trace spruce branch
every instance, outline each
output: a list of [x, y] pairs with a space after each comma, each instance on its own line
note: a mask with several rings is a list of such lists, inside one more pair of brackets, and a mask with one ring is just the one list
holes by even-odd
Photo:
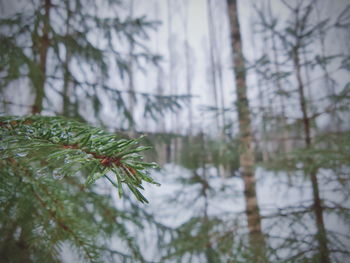
[[[110, 133], [98, 128], [94, 128], [79, 122], [58, 117], [29, 116], [31, 117], [0, 117], [0, 135], [1, 139], [0, 146], [1, 151], [0, 156], [3, 158], [12, 158], [24, 163], [34, 171], [35, 171], [38, 178], [43, 175], [52, 175], [57, 178], [61, 179], [65, 176], [70, 176], [83, 171], [86, 176], [85, 185], [92, 184], [99, 179], [103, 177], [112, 183], [118, 190], [120, 197], [123, 193], [122, 184], [127, 185], [130, 190], [141, 203], [148, 203], [147, 199], [142, 195], [139, 189], [143, 189], [142, 185], [143, 181], [153, 184], [159, 185], [147, 173], [150, 168], [158, 168], [157, 164], [144, 162], [140, 153], [151, 148], [143, 146], [137, 146], [142, 137], [135, 139], [125, 139], [119, 138], [114, 134]], [[116, 180], [114, 182], [110, 177], [111, 173], [115, 175]]]

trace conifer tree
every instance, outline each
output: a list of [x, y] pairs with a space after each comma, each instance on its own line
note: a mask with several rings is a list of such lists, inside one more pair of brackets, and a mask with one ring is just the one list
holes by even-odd
[[[36, 114], [41, 113], [44, 108], [46, 113], [61, 113], [65, 116], [74, 117], [91, 120], [87, 113], [92, 111], [98, 120], [103, 107], [102, 97], [109, 99], [109, 103], [116, 106], [117, 117], [120, 128], [126, 128], [125, 121], [133, 122], [127, 100], [128, 95], [134, 97], [134, 108], [137, 104], [143, 106], [143, 116], [154, 118], [167, 111], [175, 111], [181, 109], [181, 102], [189, 96], [174, 96], [160, 95], [134, 90], [128, 91], [124, 90], [117, 83], [123, 83], [126, 75], [130, 73], [131, 59], [134, 68], [141, 67], [143, 62], [157, 64], [161, 58], [158, 54], [151, 54], [141, 41], [148, 38], [148, 31], [157, 28], [157, 21], [150, 21], [144, 17], [129, 17], [123, 18], [117, 15], [117, 10], [124, 10], [123, 2], [118, 0], [104, 1], [99, 6], [95, 1], [87, 0], [62, 1], [50, 0], [35, 0], [27, 5], [23, 4], [23, 8], [18, 8], [18, 13], [0, 18], [0, 51], [2, 80], [0, 84], [0, 90], [5, 91], [11, 89], [22, 90], [21, 86], [31, 87], [34, 92], [34, 101], [32, 105], [26, 105], [32, 109], [27, 111]], [[11, 103], [16, 103], [16, 99], [10, 96], [6, 98]], [[62, 105], [58, 108], [48, 107], [48, 105]], [[129, 46], [133, 47], [129, 53], [125, 53]], [[15, 81], [19, 81], [22, 85], [15, 85]], [[57, 97], [62, 103], [57, 103]]]
[[[288, 126], [280, 125], [283, 129], [288, 129], [288, 135], [293, 137], [286, 138], [293, 144], [286, 154], [280, 154], [272, 153], [274, 157], [270, 162], [266, 163], [268, 167], [281, 171], [288, 169], [290, 189], [303, 188], [310, 192], [311, 201], [304, 200], [292, 207], [284, 208], [284, 211], [278, 211], [269, 217], [275, 222], [283, 220], [292, 230], [288, 236], [274, 236], [275, 241], [280, 238], [281, 242], [271, 243], [271, 247], [277, 247], [274, 252], [280, 259], [284, 258], [289, 261], [300, 262], [307, 260], [314, 262], [337, 262], [347, 257], [349, 252], [345, 244], [349, 240], [349, 236], [337, 233], [331, 230], [329, 218], [332, 217], [334, 221], [343, 222], [343, 218], [348, 212], [348, 208], [341, 203], [332, 200], [329, 190], [341, 189], [337, 194], [337, 198], [348, 200], [349, 193], [345, 189], [348, 184], [348, 180], [339, 180], [347, 169], [345, 163], [348, 158], [349, 141], [348, 136], [349, 125], [344, 121], [340, 129], [333, 124], [336, 119], [348, 114], [349, 108], [343, 106], [350, 101], [347, 92], [348, 82], [342, 87], [344, 80], [336, 80], [335, 74], [344, 70], [348, 75], [348, 68], [341, 66], [345, 54], [335, 47], [331, 49], [332, 54], [325, 53], [324, 45], [319, 49], [315, 46], [320, 30], [326, 39], [332, 36], [339, 20], [345, 10], [336, 18], [324, 17], [315, 20], [315, 1], [309, 1], [291, 4], [286, 1], [281, 1], [292, 16], [283, 24], [275, 17], [267, 17], [273, 15], [258, 10], [259, 24], [262, 32], [268, 33], [275, 42], [273, 54], [277, 53], [287, 58], [271, 71], [261, 70], [263, 66], [271, 67], [271, 61], [265, 60], [265, 65], [260, 66], [261, 76], [269, 82], [282, 80], [284, 84], [284, 92], [276, 92], [277, 97], [288, 96], [289, 100], [287, 106], [289, 110], [284, 112], [289, 122]], [[316, 228], [314, 232], [309, 226], [305, 234], [297, 230], [301, 226], [305, 226], [306, 222]], [[326, 119], [330, 127], [321, 127], [319, 117]], [[330, 75], [327, 70], [328, 66], [339, 64]], [[284, 248], [290, 251], [283, 257], [279, 251]], [[306, 247], [300, 240], [311, 238]], [[305, 180], [301, 186], [299, 181], [301, 174]], [[299, 118], [291, 117], [295, 112], [299, 114]], [[305, 189], [305, 181], [311, 184]], [[280, 135], [284, 131], [276, 130]], [[276, 118], [277, 124], [282, 120]], [[321, 77], [315, 77], [322, 73]]]

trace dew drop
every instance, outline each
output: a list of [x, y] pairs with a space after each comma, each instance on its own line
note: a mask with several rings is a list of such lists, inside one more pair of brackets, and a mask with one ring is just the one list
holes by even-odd
[[38, 170], [37, 170], [36, 174], [38, 175], [36, 176], [42, 177], [48, 174], [48, 170], [45, 166], [44, 168], [42, 168]]
[[50, 139], [53, 141], [51, 142], [55, 143], [59, 143], [60, 139], [58, 137], [54, 137]]
[[52, 174], [54, 179], [60, 180], [61, 179], [65, 176], [64, 175], [60, 169], [56, 169], [54, 170], [53, 170]]
[[152, 168], [158, 168], [159, 166], [157, 163], [153, 162], [150, 163], [150, 164]]
[[8, 145], [6, 144], [0, 144], [0, 152], [2, 150], [6, 150], [8, 147]]
[[27, 156], [28, 153], [26, 152], [19, 152], [15, 154], [19, 157], [23, 157]]

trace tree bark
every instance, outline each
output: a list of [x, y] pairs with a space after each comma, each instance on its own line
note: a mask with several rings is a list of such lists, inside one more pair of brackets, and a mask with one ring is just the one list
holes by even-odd
[[233, 55], [233, 61], [235, 76], [237, 99], [237, 104], [240, 134], [240, 142], [241, 146], [240, 159], [240, 163], [244, 184], [244, 194], [246, 205], [246, 211], [248, 224], [250, 245], [253, 250], [254, 262], [264, 262], [266, 261], [264, 253], [265, 247], [265, 239], [262, 232], [260, 212], [256, 190], [256, 180], [254, 172], [254, 166], [255, 162], [252, 135], [250, 111], [247, 94], [245, 67], [239, 21], [238, 19], [237, 0], [227, 0], [231, 34], [231, 43]]
[[50, 43], [49, 37], [50, 23], [50, 18], [51, 0], [44, 0], [44, 10], [42, 35], [39, 39], [39, 70], [40, 72], [37, 77], [37, 80], [32, 80], [36, 92], [35, 97], [34, 104], [32, 107], [32, 114], [40, 114], [42, 111], [43, 101], [45, 94], [46, 69], [46, 63], [48, 50]]

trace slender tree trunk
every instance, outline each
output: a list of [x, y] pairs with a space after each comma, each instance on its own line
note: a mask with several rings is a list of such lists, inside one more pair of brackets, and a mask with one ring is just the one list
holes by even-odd
[[[69, 107], [70, 103], [69, 96], [70, 75], [69, 66], [71, 57], [71, 53], [70, 49], [67, 44], [66, 47], [66, 51], [64, 65], [64, 73], [63, 94], [63, 99], [62, 112], [63, 116], [68, 117], [70, 113], [69, 111]], [[66, 0], [65, 3], [67, 10], [66, 31], [66, 32], [67, 37], [70, 33], [70, 17], [71, 19], [70, 0]]]
[[[167, 45], [168, 43], [169, 59], [169, 81], [170, 93], [176, 96], [178, 91], [177, 86], [176, 79], [175, 56], [174, 42], [173, 31], [173, 12], [174, 14], [173, 6], [175, 2], [171, 0], [167, 0], [168, 34], [168, 39]], [[176, 162], [178, 159], [178, 152], [179, 148], [178, 143], [178, 139], [176, 136], [171, 142], [171, 152], [172, 160]], [[179, 115], [176, 113], [171, 113], [171, 124], [170, 128], [174, 133], [178, 134], [179, 125]]]
[[[272, 46], [273, 60], [274, 70], [278, 77], [275, 81], [275, 84], [277, 88], [277, 90], [280, 94], [279, 98], [280, 100], [281, 108], [282, 136], [279, 143], [280, 144], [282, 148], [282, 152], [285, 153], [288, 151], [288, 146], [289, 134], [287, 129], [286, 128], [287, 125], [286, 120], [285, 106], [285, 102], [281, 80], [279, 76], [280, 70], [280, 64], [277, 49], [276, 37], [273, 31], [271, 29], [271, 35], [270, 37]], [[272, 14], [271, 1], [269, 0], [268, 5], [268, 12], [272, 20]]]
[[39, 39], [39, 67], [40, 73], [37, 80], [32, 80], [33, 82], [36, 93], [35, 96], [34, 104], [32, 107], [32, 114], [40, 114], [42, 110], [42, 106], [45, 93], [46, 69], [46, 62], [48, 50], [50, 43], [49, 37], [50, 23], [50, 18], [51, 0], [45, 0], [44, 3], [43, 27], [41, 36]]
[[[216, 66], [214, 50], [214, 37], [215, 39], [214, 32], [214, 27], [213, 23], [212, 12], [211, 1], [207, 0], [207, 4], [208, 22], [209, 43], [209, 47], [210, 65], [210, 69], [212, 90], [214, 98], [214, 103], [216, 108], [218, 109], [219, 108], [218, 95], [217, 86], [216, 79], [217, 81], [216, 72]], [[219, 130], [220, 128], [219, 118], [215, 118], [217, 129]]]
[[[325, 83], [327, 90], [327, 92], [330, 97], [336, 95], [336, 90], [334, 85], [332, 82], [329, 70], [328, 62], [322, 65], [320, 65], [324, 73], [324, 77]], [[336, 132], [339, 132], [341, 130], [341, 126], [342, 122], [340, 117], [338, 116], [336, 111], [335, 110], [331, 112], [331, 124], [335, 129]], [[326, 59], [326, 49], [325, 36], [325, 32], [323, 32], [321, 27], [318, 28], [319, 37], [321, 48], [321, 53], [322, 59]], [[319, 4], [316, 0], [313, 4], [316, 11], [316, 15], [317, 23], [321, 23], [321, 16], [320, 18], [321, 7], [319, 7], [320, 2]], [[337, 102], [335, 101], [331, 101], [332, 104], [334, 104], [334, 108], [337, 108]]]
[[194, 176], [199, 178], [197, 179], [201, 185], [201, 194], [204, 199], [203, 216], [203, 221], [205, 232], [203, 233], [204, 237], [203, 238], [207, 241], [205, 251], [205, 257], [207, 263], [214, 263], [218, 262], [218, 258], [216, 256], [215, 250], [214, 250], [210, 240], [210, 227], [209, 229], [210, 220], [208, 212], [209, 210], [209, 198], [210, 198], [208, 194], [209, 186], [207, 171], [206, 166], [206, 161], [205, 163], [207, 148], [206, 150], [205, 137], [202, 128], [199, 137], [201, 144], [201, 151], [202, 149], [201, 159], [202, 173], [198, 174], [194, 170]]
[[255, 165], [254, 155], [252, 135], [250, 111], [248, 103], [246, 81], [245, 67], [239, 22], [238, 17], [237, 4], [237, 0], [227, 0], [231, 34], [231, 43], [233, 55], [233, 61], [235, 76], [237, 99], [238, 116], [239, 120], [240, 138], [241, 149], [240, 156], [240, 164], [244, 181], [244, 195], [246, 203], [246, 211], [248, 224], [250, 244], [255, 253], [253, 257], [255, 262], [262, 262], [266, 261], [264, 256], [265, 244], [265, 239], [262, 232], [260, 212], [257, 198], [256, 187], [256, 180], [254, 172], [254, 163]]
[[70, 114], [70, 107], [69, 90], [70, 80], [69, 63], [71, 55], [70, 56], [70, 52], [67, 48], [66, 53], [64, 65], [64, 77], [63, 90], [63, 94], [62, 115], [66, 117], [68, 117]]
[[[270, 103], [268, 101], [266, 104], [266, 100], [268, 100], [269, 92], [265, 92], [268, 90], [267, 80], [264, 81], [264, 78], [260, 72], [260, 65], [255, 68], [255, 74], [257, 86], [258, 96], [259, 121], [261, 124], [261, 130], [258, 135], [258, 138], [254, 138], [256, 142], [256, 147], [258, 147], [262, 154], [262, 162], [268, 162], [270, 158], [270, 152], [269, 150], [272, 143], [269, 139], [269, 127], [267, 122], [270, 109], [269, 108]], [[258, 49], [258, 45], [261, 46], [260, 42], [264, 40], [262, 54], [265, 55], [269, 53], [265, 51], [267, 46], [265, 33], [261, 38], [253, 32], [251, 36], [252, 42], [252, 52], [253, 56], [256, 61], [259, 59], [260, 54], [257, 53]], [[251, 27], [255, 23], [252, 16], [250, 22]]]
[[[223, 73], [222, 69], [223, 67], [221, 57], [220, 49], [218, 47], [217, 34], [216, 36], [215, 32], [220, 32], [219, 36], [222, 36], [222, 33], [221, 28], [215, 28], [215, 23], [213, 22], [217, 20], [215, 19], [212, 14], [213, 23], [212, 23], [214, 31], [213, 37], [214, 37], [213, 41], [214, 55], [215, 53], [216, 63], [215, 68], [218, 81], [217, 82], [218, 91], [218, 95], [220, 99], [219, 103], [222, 109], [221, 113], [220, 111], [221, 117], [221, 124], [222, 126], [220, 132], [220, 139], [222, 143], [222, 144], [226, 145], [226, 139], [225, 130], [226, 124], [225, 101], [225, 95], [223, 81]], [[225, 178], [230, 176], [229, 175], [229, 171], [225, 167], [223, 164], [219, 166], [219, 171], [221, 176]], [[223, 147], [220, 147], [220, 156], [222, 156], [226, 153]], [[212, 6], [211, 2], [210, 5]]]
[[[129, 95], [128, 93], [129, 105], [129, 109], [130, 117], [128, 130], [129, 132], [129, 136], [133, 138], [135, 131], [134, 107], [135, 109], [135, 95], [134, 74], [134, 66], [133, 59], [132, 57], [134, 52], [135, 46], [133, 40], [131, 40], [129, 44], [128, 71], [128, 79], [129, 81], [128, 86]], [[129, 12], [129, 16], [131, 20], [133, 18], [133, 14], [134, 2], [133, 0], [130, 1]]]
[[[282, 147], [282, 152], [285, 153], [288, 151], [288, 146], [289, 134], [287, 128], [286, 130], [287, 122], [286, 124], [285, 101], [281, 81], [278, 76], [278, 77], [275, 83], [276, 83], [277, 91], [281, 93], [280, 94], [279, 99], [280, 97], [281, 111], [282, 133], [282, 137], [279, 142]], [[280, 72], [279, 63], [277, 52], [277, 47], [275, 37], [273, 33], [272, 33], [271, 37], [272, 43], [272, 49], [274, 60], [274, 69], [277, 74], [277, 76]]]
[[[214, 51], [216, 58], [216, 66], [218, 81], [218, 88], [220, 96], [220, 102], [222, 109], [221, 116], [222, 114], [222, 127], [224, 128], [226, 124], [225, 102], [225, 95], [223, 81], [223, 67], [221, 57], [221, 49], [218, 48], [218, 45], [216, 37], [215, 36], [214, 43]], [[222, 128], [222, 135], [224, 134], [224, 130]]]
[[[168, 156], [168, 142], [163, 141], [159, 144], [158, 142], [158, 149], [156, 149], [156, 151], [158, 155], [158, 162], [162, 165], [169, 161]], [[157, 95], [164, 95], [164, 73], [163, 69], [161, 65], [157, 65], [157, 85], [156, 89]], [[161, 133], [165, 133], [166, 129], [166, 123], [164, 119], [165, 118], [160, 118], [157, 122], [157, 130]], [[155, 0], [154, 13], [155, 19], [156, 21], [160, 21], [161, 19], [159, 15], [159, 2]], [[160, 39], [159, 34], [157, 29], [156, 34], [156, 53], [158, 54], [160, 53], [159, 40]]]
[[[186, 84], [188, 96], [192, 94], [192, 82], [191, 75], [190, 54], [190, 48], [188, 38], [188, 1], [184, 1], [183, 6], [184, 13], [183, 24], [185, 37], [184, 46], [185, 55], [186, 73]], [[192, 137], [193, 127], [193, 119], [192, 102], [192, 98], [189, 102], [188, 109], [188, 125], [189, 123], [188, 131], [188, 135]]]
[[31, 262], [31, 259], [30, 246], [28, 243], [28, 231], [22, 227], [21, 230], [20, 236], [18, 241], [17, 244], [18, 247], [20, 252], [19, 251], [20, 260], [23, 262]]
[[[319, 247], [320, 258], [320, 262], [325, 263], [330, 263], [328, 244], [326, 229], [324, 223], [322, 202], [321, 201], [317, 176], [317, 169], [312, 166], [313, 161], [311, 157], [307, 162], [310, 167], [312, 167], [309, 173], [310, 178], [312, 186], [313, 196], [313, 208], [315, 216], [316, 222], [317, 232], [317, 239]], [[302, 80], [301, 73], [301, 65], [300, 61], [298, 43], [294, 49], [293, 59], [296, 75], [298, 85], [299, 101], [302, 114], [304, 133], [304, 141], [307, 148], [310, 148], [312, 142], [311, 138], [310, 119], [308, 113], [305, 96], [305, 89], [304, 84]]]
[[[222, 74], [221, 69], [219, 69], [218, 55], [218, 51], [216, 45], [216, 36], [215, 31], [216, 33], [213, 14], [213, 6], [211, 0], [207, 0], [208, 27], [209, 39], [209, 46], [210, 66], [211, 80], [212, 88], [214, 99], [215, 106], [219, 114], [222, 113], [221, 118], [215, 118], [216, 122], [217, 130], [218, 131], [220, 140], [224, 143], [224, 130], [225, 121], [224, 112], [219, 110], [220, 108], [224, 108], [224, 99], [222, 81]], [[218, 168], [217, 166], [218, 173], [222, 178], [226, 177], [226, 173], [225, 168], [223, 164], [219, 164]], [[220, 147], [219, 154], [220, 156], [224, 156], [223, 147]], [[222, 95], [220, 98], [220, 91], [222, 91]]]
[[[162, 66], [161, 65], [157, 65], [157, 88], [156, 86], [157, 95], [164, 95], [164, 89], [165, 81], [164, 70]], [[165, 133], [166, 129], [166, 123], [164, 119], [165, 118], [160, 118], [157, 123], [157, 127], [158, 129], [161, 133]], [[154, 10], [155, 14], [155, 19], [156, 21], [160, 21], [162, 19], [159, 14], [159, 9], [160, 9], [158, 1], [155, 1], [155, 5]], [[160, 45], [159, 43], [160, 41], [159, 32], [157, 28], [156, 39], [156, 53], [159, 54], [160, 52]]]
[[[271, 87], [271, 82], [263, 79], [261, 83], [263, 86], [261, 93], [267, 93], [262, 96], [262, 98], [267, 101], [263, 110], [263, 126], [265, 145], [266, 149], [264, 154], [265, 154], [266, 161], [269, 161], [273, 155], [273, 153], [277, 147], [275, 149], [275, 144], [272, 139], [276, 133], [276, 130], [273, 129], [276, 120], [274, 114], [274, 105], [272, 97], [270, 94], [271, 90], [273, 90], [273, 84]], [[262, 32], [263, 40], [263, 52], [270, 60], [270, 48], [268, 40], [267, 32]], [[270, 67], [268, 64], [265, 68], [269, 71], [271, 71]], [[272, 119], [273, 117], [273, 121], [271, 121]]]

